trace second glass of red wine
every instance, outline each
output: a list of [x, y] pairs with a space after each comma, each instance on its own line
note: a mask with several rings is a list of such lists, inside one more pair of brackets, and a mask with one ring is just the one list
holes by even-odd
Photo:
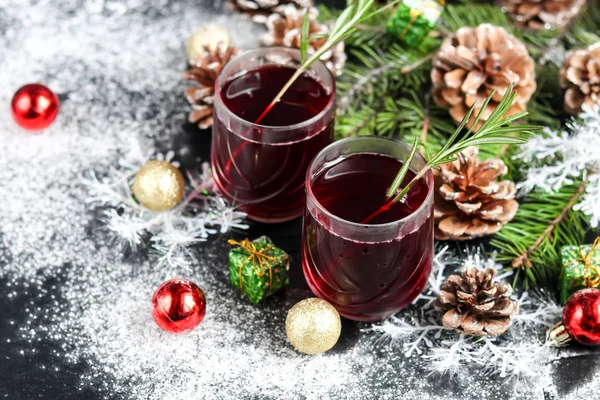
[[214, 109], [214, 122], [211, 157], [213, 177], [221, 193], [248, 214], [250, 218], [263, 222], [282, 222], [301, 216], [305, 201], [304, 178], [309, 164], [316, 154], [333, 140], [335, 92], [335, 80], [323, 62], [317, 62], [295, 82], [276, 105], [261, 119], [262, 114], [300, 65], [301, 56], [299, 50], [284, 48], [262, 48], [244, 53], [227, 64], [217, 79]]
[[[376, 321], [391, 316], [411, 303], [424, 288], [432, 269], [434, 241], [433, 197], [433, 177], [431, 170], [413, 186], [404, 201], [390, 205], [385, 194], [410, 152], [410, 147], [402, 142], [382, 137], [362, 136], [343, 140], [333, 143], [319, 153], [309, 168], [306, 179], [307, 196], [302, 238], [302, 262], [304, 274], [313, 293], [331, 303], [346, 318], [362, 321]], [[402, 187], [415, 177], [416, 172], [426, 165], [425, 158], [416, 154]]]

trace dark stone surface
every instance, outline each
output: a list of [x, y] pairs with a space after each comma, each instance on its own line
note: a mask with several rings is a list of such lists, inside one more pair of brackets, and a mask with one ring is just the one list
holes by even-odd
[[[60, 353], [66, 351], [60, 339], [48, 337], [33, 343], [23, 338], [19, 331], [26, 328], [29, 307], [43, 307], [52, 302], [57, 302], [65, 308], [70, 306], [62, 297], [61, 289], [62, 275], [45, 278], [42, 292], [24, 282], [11, 282], [10, 284], [19, 286], [16, 297], [9, 298], [7, 293], [0, 293], [0, 397], [13, 400], [30, 399], [99, 399], [104, 398], [117, 399], [121, 397], [97, 393], [92, 388], [79, 390], [78, 380], [88, 367], [83, 363], [74, 364], [66, 363]], [[253, 222], [249, 232], [237, 236], [257, 237], [264, 234], [269, 236], [292, 256], [292, 296], [301, 297], [308, 289], [299, 266], [301, 219], [284, 224], [268, 225]], [[598, 366], [596, 353], [555, 362], [555, 369], [559, 398], [569, 394], [580, 384], [587, 381]], [[156, 144], [159, 150], [190, 148], [199, 150], [197, 154], [187, 152], [177, 154], [177, 158], [187, 167], [195, 166], [198, 159], [207, 160], [210, 146], [210, 135], [206, 132], [199, 133], [194, 126], [187, 124], [181, 127], [181, 131], [168, 140]], [[357, 341], [359, 325], [344, 320], [343, 335], [333, 352], [342, 352]], [[458, 399], [463, 392], [453, 383], [449, 383], [444, 380], [432, 380], [432, 391], [454, 393]], [[3, 18], [4, 12], [0, 7], [0, 33], [4, 32], [7, 24], [18, 24], [21, 22]], [[156, 8], [150, 8], [145, 15], [148, 19], [161, 19], [161, 12]], [[341, 7], [345, 0], [336, 0], [327, 2]], [[0, 280], [0, 288], [8, 288], [9, 281]], [[42, 318], [37, 321], [42, 325], [50, 321]], [[549, 394], [545, 394], [547, 400], [558, 400]], [[213, 4], [215, 9], [222, 10], [222, 4]], [[29, 354], [35, 354], [24, 356], [20, 354], [25, 350]], [[149, 93], [138, 93], [139, 96], [149, 96]], [[73, 266], [64, 265], [65, 271]], [[88, 229], [91, 236], [94, 227]], [[73, 11], [65, 10], [66, 15]]]

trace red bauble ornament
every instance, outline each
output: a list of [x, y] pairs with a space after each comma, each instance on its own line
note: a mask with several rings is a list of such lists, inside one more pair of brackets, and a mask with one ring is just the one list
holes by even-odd
[[58, 97], [55, 93], [45, 86], [40, 84], [28, 84], [17, 90], [12, 99], [11, 104], [11, 109], [13, 118], [18, 125], [23, 128], [28, 130], [35, 131], [44, 129], [51, 125], [58, 113], [59, 109], [59, 101]]
[[588, 288], [578, 291], [569, 297], [563, 309], [562, 321], [549, 330], [547, 334], [547, 341], [551, 344], [558, 347], [567, 345], [572, 339], [582, 344], [588, 346], [596, 346], [600, 345], [600, 289]]
[[164, 330], [170, 333], [185, 333], [190, 331], [200, 324], [204, 317], [206, 312], [206, 303], [204, 294], [198, 286], [189, 280], [181, 279], [174, 279], [163, 283], [156, 291], [152, 299], [152, 315], [156, 323]]
[[565, 305], [563, 311], [562, 323], [563, 323], [567, 332], [572, 339], [586, 346], [596, 346], [600, 345], [600, 289], [588, 288], [579, 291], [570, 296]]

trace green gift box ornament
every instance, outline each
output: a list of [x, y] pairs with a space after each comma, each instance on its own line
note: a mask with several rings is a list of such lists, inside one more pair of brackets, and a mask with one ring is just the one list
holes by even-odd
[[262, 236], [253, 241], [246, 239], [239, 242], [229, 239], [228, 244], [238, 246], [229, 252], [230, 283], [239, 289], [252, 303], [257, 304], [263, 299], [289, 285], [288, 271], [289, 267], [289, 255], [275, 246], [271, 239], [266, 236]]
[[561, 302], [564, 304], [571, 295], [577, 291], [586, 288], [600, 288], [600, 236], [592, 245], [570, 246], [561, 247], [561, 257], [563, 266], [560, 278], [560, 292]]
[[401, 40], [408, 46], [412, 48], [418, 47], [436, 25], [440, 17], [444, 7], [444, 0], [404, 0], [398, 7], [395, 13], [388, 21], [386, 27], [388, 32]]

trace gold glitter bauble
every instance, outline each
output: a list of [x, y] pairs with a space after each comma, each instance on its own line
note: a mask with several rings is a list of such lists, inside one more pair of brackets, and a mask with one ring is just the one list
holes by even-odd
[[191, 35], [188, 41], [188, 58], [191, 60], [205, 53], [205, 46], [214, 51], [220, 43], [224, 43], [221, 45], [226, 49], [231, 43], [231, 37], [229, 33], [225, 28], [215, 25], [206, 25], [203, 26]]
[[316, 354], [324, 352], [332, 348], [337, 342], [340, 336], [341, 330], [341, 321], [340, 316], [336, 309], [329, 303], [319, 298], [311, 298], [300, 301], [289, 310], [286, 320], [286, 334], [289, 341], [295, 349], [303, 353], [310, 354]]
[[153, 211], [163, 211], [171, 209], [179, 203], [183, 197], [185, 185], [183, 176], [179, 170], [170, 163], [166, 161], [156, 160], [151, 160], [142, 166], [135, 177], [132, 189], [134, 195], [138, 202], [147, 208]]

